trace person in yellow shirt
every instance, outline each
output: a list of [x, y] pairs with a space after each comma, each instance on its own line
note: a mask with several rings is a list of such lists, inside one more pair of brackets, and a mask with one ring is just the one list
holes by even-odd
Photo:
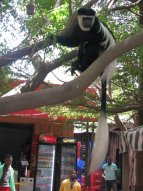
[[72, 172], [71, 170], [70, 177], [69, 178], [62, 181], [59, 191], [81, 191], [81, 186], [79, 182], [78, 182], [76, 178], [77, 178], [77, 175], [75, 170], [73, 170]]

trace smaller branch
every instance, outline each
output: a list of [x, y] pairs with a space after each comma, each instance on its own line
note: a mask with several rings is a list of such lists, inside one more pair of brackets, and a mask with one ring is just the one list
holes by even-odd
[[129, 10], [129, 11], [137, 16], [143, 16], [143, 15], [136, 13], [130, 9]]
[[[143, 107], [143, 105], [139, 105], [135, 104], [137, 105], [130, 105], [132, 106], [126, 105], [128, 106], [121, 106], [117, 105], [117, 107], [115, 104], [114, 108], [110, 109], [107, 108], [107, 113], [114, 115], [117, 114], [126, 112], [136, 110], [136, 111], [141, 110], [139, 109]], [[96, 112], [96, 113], [101, 111], [101, 107], [99, 106], [95, 106], [87, 103], [82, 103], [82, 106], [87, 108], [91, 110]], [[66, 105], [72, 105], [72, 103], [66, 102], [65, 106]], [[75, 104], [78, 106], [81, 106], [81, 104], [77, 105], [79, 104]], [[96, 105], [96, 103], [94, 104]]]
[[32, 78], [26, 82], [26, 85], [22, 87], [21, 91], [24, 92], [32, 91], [41, 84], [47, 75], [49, 73], [55, 69], [59, 67], [64, 63], [62, 62], [66, 62], [74, 58], [77, 54], [77, 50], [74, 50], [70, 52], [65, 55], [63, 56], [65, 57], [59, 58], [57, 59], [51, 62], [52, 63], [46, 62], [47, 63], [43, 62], [42, 63], [42, 64], [39, 63], [40, 68], [39, 69], [39, 70], [35, 72]]
[[71, 0], [69, 0], [69, 15], [71, 18], [72, 14], [72, 4]]
[[84, 7], [90, 8], [92, 6], [98, 2], [100, 0], [92, 0], [88, 2]]
[[118, 1], [116, 0], [110, 0], [107, 4], [108, 9], [110, 10], [113, 5], [114, 4]]
[[[107, 113], [114, 114], [122, 113], [135, 110], [138, 110], [143, 107], [143, 105], [136, 105], [138, 104], [134, 105], [128, 106], [130, 105], [126, 106], [122, 107], [123, 106], [114, 106], [114, 108], [110, 109], [107, 108]], [[81, 105], [83, 106], [91, 109], [95, 109], [96, 112], [101, 110], [101, 107], [96, 106], [96, 107], [86, 104]]]
[[64, 81], [58, 78], [54, 73], [53, 71], [52, 73], [57, 80], [63, 83], [66, 83], [66, 81]]
[[30, 59], [35, 70], [38, 72], [44, 63], [42, 60], [41, 56], [38, 54], [35, 55]]
[[112, 11], [123, 10], [124, 9], [129, 10], [134, 7], [138, 5], [143, 1], [141, 0], [140, 0], [135, 3], [133, 3], [127, 6], [119, 6], [108, 10], [111, 12]]
[[13, 62], [14, 62], [22, 57], [30, 54], [31, 52], [34, 53], [42, 49], [47, 47], [48, 46], [52, 45], [53, 41], [54, 40], [49, 39], [49, 37], [46, 38], [46, 39], [30, 46], [31, 47], [26, 47], [22, 49], [7, 53], [7, 54], [1, 57], [0, 58], [0, 67], [6, 66], [7, 65]]
[[117, 126], [119, 128], [123, 131], [127, 129], [126, 128], [122, 122], [121, 121], [118, 114], [116, 114], [114, 118]]
[[62, 1], [63, 0], [56, 0], [56, 2], [54, 8], [57, 8], [61, 5]]

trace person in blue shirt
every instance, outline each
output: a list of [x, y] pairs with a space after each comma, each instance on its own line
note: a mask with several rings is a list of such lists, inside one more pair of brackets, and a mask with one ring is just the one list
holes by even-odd
[[107, 191], [112, 191], [110, 190], [114, 191], [117, 191], [117, 185], [116, 181], [117, 171], [117, 166], [114, 162], [113, 164], [111, 157], [107, 157], [107, 163], [102, 166], [102, 171], [105, 178], [106, 186]]

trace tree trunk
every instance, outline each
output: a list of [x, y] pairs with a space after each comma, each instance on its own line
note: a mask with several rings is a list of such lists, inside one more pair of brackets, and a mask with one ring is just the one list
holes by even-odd
[[[143, 189], [143, 171], [141, 170], [143, 165], [143, 151], [139, 151], [135, 153], [135, 157], [134, 159], [136, 164], [135, 173], [136, 180], [135, 181], [135, 186], [134, 190], [137, 191], [142, 191]], [[143, 75], [142, 75], [141, 74], [139, 81], [139, 89], [140, 105], [143, 101], [143, 98], [142, 100], [143, 94]], [[143, 2], [140, 2], [139, 5], [139, 10], [140, 14], [139, 19], [139, 23], [143, 25]], [[138, 124], [139, 122], [138, 126], [139, 126], [143, 125], [143, 109], [140, 109], [138, 113]], [[143, 67], [143, 63], [140, 63], [140, 70], [142, 70], [142, 74], [143, 74]]]
[[[143, 151], [136, 151], [134, 157], [135, 157], [134, 160], [136, 164], [134, 165], [136, 166], [135, 169], [135, 175], [136, 179], [135, 182], [135, 186], [134, 190], [137, 191], [142, 191], [143, 189], [143, 171], [141, 170], [143, 165]], [[139, 114], [139, 120], [138, 118], [139, 124], [139, 126], [143, 125], [143, 109], [139, 111], [138, 116]], [[142, 136], [141, 134], [140, 136]]]
[[135, 153], [135, 159], [134, 159], [136, 163], [135, 171], [136, 173], [136, 184], [134, 190], [135, 191], [143, 191], [143, 173], [142, 169], [143, 163], [143, 151], [139, 151]]

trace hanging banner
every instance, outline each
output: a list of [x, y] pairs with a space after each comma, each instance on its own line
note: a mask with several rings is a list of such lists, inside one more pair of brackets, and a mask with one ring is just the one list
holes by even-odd
[[130, 150], [137, 151], [143, 151], [143, 127], [141, 128], [139, 128], [135, 130], [124, 131], [120, 132], [120, 153], [129, 152]]

